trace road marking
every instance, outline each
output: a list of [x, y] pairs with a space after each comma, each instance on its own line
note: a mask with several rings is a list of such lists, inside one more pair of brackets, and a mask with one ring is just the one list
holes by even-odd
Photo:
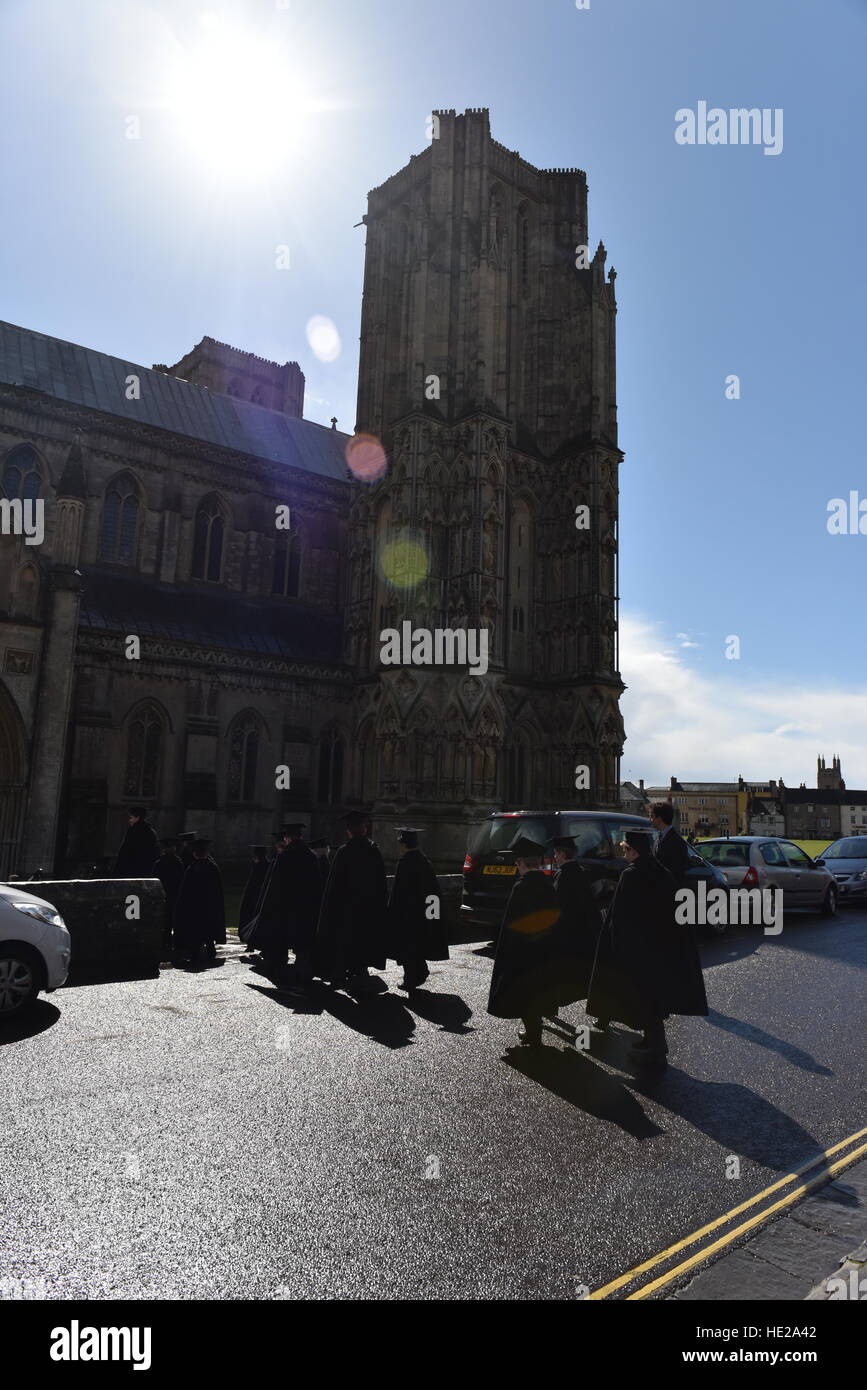
[[699, 1252], [665, 1275], [643, 1287], [627, 1299], [641, 1297], [680, 1273], [705, 1259], [710, 1253], [728, 1243], [738, 1235], [767, 1219], [769, 1215], [825, 1182], [855, 1159], [867, 1151], [867, 1143], [829, 1167], [828, 1160], [841, 1150], [867, 1136], [866, 1127], [815, 1156], [814, 1158], [724, 1214], [590, 1294], [588, 1300], [602, 1300], [617, 1290], [635, 1281], [640, 1275], [649, 1271], [775, 1193], [822, 1163], [826, 1165], [822, 1173], [803, 1186]]

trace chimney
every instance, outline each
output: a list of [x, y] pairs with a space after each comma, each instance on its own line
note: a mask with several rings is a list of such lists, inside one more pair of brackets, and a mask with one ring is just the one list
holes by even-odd
[[676, 777], [672, 776], [670, 780], [670, 790], [674, 791], [677, 787], [677, 781]]
[[643, 793], [645, 788], [644, 779], [640, 777], [639, 782], [639, 790]]

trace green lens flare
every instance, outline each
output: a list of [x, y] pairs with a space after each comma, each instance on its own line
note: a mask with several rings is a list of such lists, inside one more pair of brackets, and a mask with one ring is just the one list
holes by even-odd
[[381, 563], [382, 572], [387, 581], [397, 588], [404, 589], [413, 588], [426, 579], [429, 570], [428, 557], [423, 547], [416, 542], [405, 540], [397, 540], [389, 543], [382, 552]]

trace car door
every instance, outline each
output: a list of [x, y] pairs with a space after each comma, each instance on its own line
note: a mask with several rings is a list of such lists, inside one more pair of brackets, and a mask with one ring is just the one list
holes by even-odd
[[817, 866], [805, 852], [791, 842], [782, 841], [782, 847], [788, 861], [797, 869], [799, 877], [800, 906], [811, 907], [821, 906], [829, 885], [827, 873]]
[[758, 846], [761, 863], [759, 874], [762, 887], [777, 887], [782, 890], [784, 909], [798, 906], [799, 876], [799, 869], [787, 860], [782, 842], [774, 840], [762, 843]]

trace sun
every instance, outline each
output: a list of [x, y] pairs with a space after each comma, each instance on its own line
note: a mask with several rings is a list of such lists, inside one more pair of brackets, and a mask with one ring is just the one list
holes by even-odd
[[269, 40], [211, 13], [201, 16], [198, 34], [190, 44], [177, 48], [166, 75], [166, 104], [174, 117], [178, 137], [191, 147], [197, 160], [211, 171], [237, 179], [255, 180], [278, 171], [302, 142], [302, 132], [311, 104], [305, 82], [293, 62], [290, 42]]

